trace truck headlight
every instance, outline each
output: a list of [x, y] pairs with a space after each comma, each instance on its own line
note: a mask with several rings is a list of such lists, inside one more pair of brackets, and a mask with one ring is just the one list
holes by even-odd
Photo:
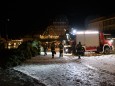
[[113, 39], [111, 39], [110, 42], [113, 43]]

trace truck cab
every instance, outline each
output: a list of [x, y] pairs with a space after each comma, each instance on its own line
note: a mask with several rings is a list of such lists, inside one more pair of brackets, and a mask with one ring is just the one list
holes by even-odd
[[102, 52], [106, 54], [108, 54], [114, 50], [113, 44], [113, 40], [111, 36], [111, 34], [108, 34], [100, 33], [100, 47], [102, 48]]

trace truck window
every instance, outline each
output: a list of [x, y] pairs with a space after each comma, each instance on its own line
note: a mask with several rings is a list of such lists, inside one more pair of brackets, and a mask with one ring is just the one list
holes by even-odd
[[111, 39], [111, 37], [112, 39], [111, 34], [104, 34], [105, 39]]

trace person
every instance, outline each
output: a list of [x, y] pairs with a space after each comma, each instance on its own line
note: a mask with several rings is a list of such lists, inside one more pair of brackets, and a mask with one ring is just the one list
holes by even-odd
[[43, 45], [44, 52], [44, 56], [47, 55], [47, 51], [48, 47], [46, 43]]
[[54, 58], [54, 54], [56, 54], [55, 49], [55, 44], [56, 43], [52, 42], [51, 46], [52, 58]]
[[63, 42], [60, 42], [59, 47], [59, 57], [63, 57], [63, 47], [64, 47], [62, 43]]
[[74, 41], [72, 44], [71, 51], [72, 51], [72, 55], [75, 55], [76, 53], [76, 51], [75, 46], [76, 48], [75, 43]]
[[76, 47], [77, 52], [78, 56], [78, 59], [81, 59], [82, 49], [82, 47], [81, 42], [79, 42]]

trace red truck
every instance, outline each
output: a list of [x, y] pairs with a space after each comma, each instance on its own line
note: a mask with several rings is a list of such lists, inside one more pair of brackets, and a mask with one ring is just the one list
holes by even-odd
[[77, 45], [80, 41], [83, 46], [84, 52], [88, 52], [88, 51], [100, 53], [101, 52], [107, 54], [108, 54], [112, 51], [114, 50], [113, 43], [113, 41], [111, 37], [110, 38], [111, 34], [105, 34], [101, 32], [97, 31], [91, 31], [85, 30], [87, 31], [77, 31], [76, 34], [76, 43]]

